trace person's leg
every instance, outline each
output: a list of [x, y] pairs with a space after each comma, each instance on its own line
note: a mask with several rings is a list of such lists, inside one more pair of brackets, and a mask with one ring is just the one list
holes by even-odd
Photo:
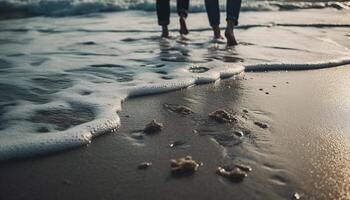
[[157, 0], [156, 2], [156, 6], [158, 22], [159, 25], [162, 26], [162, 37], [168, 37], [169, 35], [168, 26], [170, 22], [170, 1], [168, 0]]
[[205, 4], [208, 17], [211, 28], [212, 27], [214, 34], [214, 38], [218, 39], [222, 38], [221, 35], [219, 26], [220, 24], [220, 13], [219, 4], [218, 0], [205, 0]]
[[186, 21], [185, 21], [188, 15], [189, 1], [190, 0], [177, 0], [177, 11], [179, 16], [180, 28], [180, 34], [185, 34], [186, 36], [189, 32], [186, 25]]
[[237, 45], [237, 42], [234, 35], [234, 27], [238, 24], [238, 20], [241, 6], [241, 0], [227, 0], [227, 19], [226, 17], [227, 22], [227, 26], [225, 32], [225, 36], [227, 39], [227, 44], [232, 46], [233, 45]]

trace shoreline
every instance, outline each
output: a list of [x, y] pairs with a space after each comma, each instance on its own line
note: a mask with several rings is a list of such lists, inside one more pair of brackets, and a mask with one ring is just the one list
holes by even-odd
[[[350, 127], [346, 125], [348, 114], [342, 107], [350, 104], [345, 98], [350, 87], [346, 81], [350, 71], [348, 66], [318, 70], [291, 72], [246, 73], [240, 77], [224, 80], [211, 84], [192, 87], [182, 90], [156, 95], [132, 98], [123, 103], [123, 109], [120, 113], [122, 128], [115, 133], [105, 135], [94, 140], [92, 145], [48, 156], [4, 163], [0, 166], [1, 172], [0, 187], [4, 188], [0, 198], [13, 199], [74, 199], [78, 198], [93, 199], [142, 199], [146, 198], [157, 199], [213, 199], [229, 199], [233, 196], [238, 198], [263, 199], [290, 199], [295, 192], [307, 199], [347, 198], [349, 172], [341, 165], [349, 161], [350, 137], [345, 133]], [[177, 179], [170, 176], [170, 159], [183, 157], [191, 154], [195, 160], [203, 161], [204, 165], [192, 176]], [[218, 166], [232, 163], [239, 163], [251, 166], [252, 170], [242, 183], [234, 184], [215, 174], [215, 170]], [[219, 124], [208, 119], [208, 114], [220, 108], [240, 115], [244, 109], [248, 110], [247, 118], [234, 125]], [[164, 124], [164, 129], [158, 134], [149, 136], [140, 134], [140, 130], [152, 119], [156, 119]], [[184, 105], [192, 109], [194, 114], [183, 116], [163, 108], [165, 103]], [[235, 130], [242, 130], [245, 136], [240, 143], [228, 136]], [[137, 169], [138, 164], [145, 161], [152, 162], [152, 166], [144, 171]], [[253, 124], [257, 121], [268, 123], [269, 129], [262, 129]], [[179, 145], [170, 149], [170, 144], [177, 141]], [[331, 179], [336, 183], [329, 186]], [[323, 188], [324, 193], [319, 191], [319, 187]], [[141, 115], [140, 110], [146, 110]], [[333, 128], [334, 133], [328, 131]]]
[[[235, 64], [228, 64], [228, 68], [224, 67], [228, 62], [248, 66], [247, 70], [251, 69], [260, 70], [274, 69], [317, 68], [349, 63], [349, 59], [333, 60], [337, 58], [348, 57], [349, 44], [343, 42], [349, 39], [346, 27], [348, 13], [332, 9], [312, 10], [257, 12], [246, 12], [241, 19], [242, 24], [253, 26], [248, 29], [237, 29], [237, 36], [242, 43], [234, 48], [226, 48], [225, 44], [214, 44], [209, 39], [212, 33], [206, 29], [208, 26], [205, 13], [192, 13], [188, 19], [188, 25], [195, 30], [189, 37], [189, 41], [182, 41], [178, 38], [159, 41], [158, 33], [152, 32], [159, 29], [153, 13], [131, 11], [127, 12], [104, 13], [100, 16], [56, 18], [48, 18], [42, 17], [0, 22], [4, 27], [0, 31], [7, 47], [3, 46], [0, 61], [5, 69], [1, 79], [2, 97], [0, 132], [0, 159], [8, 158], [14, 155], [36, 153], [63, 149], [74, 146], [89, 143], [92, 137], [118, 127], [120, 118], [115, 117], [115, 111], [120, 111], [120, 102], [127, 96], [155, 93], [183, 88], [198, 83], [214, 82], [221, 77], [238, 73], [232, 69]], [[254, 26], [258, 24], [283, 24], [288, 26]], [[129, 19], [116, 25], [115, 18]], [[137, 31], [143, 34], [127, 34], [136, 31], [130, 27], [138, 27]], [[173, 31], [177, 24], [173, 22], [169, 27]], [[22, 76], [21, 70], [28, 70], [27, 76]], [[219, 62], [214, 66], [208, 67], [213, 60]], [[42, 45], [43, 40], [53, 45]], [[173, 14], [171, 21], [176, 20], [177, 16]], [[77, 30], [75, 25], [81, 23], [81, 27]], [[17, 43], [12, 37], [18, 38]], [[294, 27], [287, 27], [293, 23]], [[64, 26], [55, 26], [60, 23]], [[319, 27], [321, 21], [323, 25]]]

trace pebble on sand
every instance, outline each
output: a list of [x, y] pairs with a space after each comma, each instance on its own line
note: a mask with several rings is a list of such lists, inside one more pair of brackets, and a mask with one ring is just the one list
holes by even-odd
[[243, 109], [244, 114], [245, 113], [248, 113], [248, 110], [247, 109]]
[[260, 91], [263, 91], [263, 88], [259, 88]]
[[234, 135], [236, 135], [238, 137], [243, 137], [244, 135], [245, 134], [241, 131], [234, 131]]
[[261, 128], [265, 129], [269, 127], [268, 124], [267, 124], [263, 122], [255, 122], [253, 123]]
[[152, 163], [150, 162], [143, 162], [139, 164], [137, 168], [140, 169], [146, 169], [152, 166]]
[[269, 94], [269, 92], [265, 92], [265, 94]]
[[147, 134], [151, 134], [155, 133], [160, 132], [163, 127], [163, 124], [158, 122], [157, 121], [153, 119], [149, 124], [147, 124], [143, 130], [143, 132]]
[[177, 140], [179, 141], [175, 141], [170, 144], [169, 147], [172, 148], [184, 145], [185, 144], [187, 143], [185, 141]]
[[202, 164], [194, 160], [193, 160], [191, 156], [187, 156], [184, 158], [176, 159], [178, 160], [173, 159], [170, 161], [171, 165], [171, 172], [174, 174], [179, 175], [192, 174], [197, 171]]
[[216, 172], [217, 174], [227, 178], [231, 181], [234, 182], [239, 182], [243, 181], [243, 179], [248, 175], [244, 171], [237, 167], [232, 167], [234, 168], [230, 169], [226, 167], [218, 167]]
[[295, 192], [293, 195], [293, 198], [298, 200], [301, 199], [301, 195], [300, 194]]
[[237, 120], [233, 115], [224, 110], [217, 110], [209, 114], [209, 117], [217, 121], [218, 122], [222, 123], [231, 122], [236, 122]]
[[278, 87], [276, 85], [272, 85], [272, 87], [275, 87], [273, 88]]
[[191, 109], [185, 106], [177, 105], [168, 104], [164, 104], [164, 107], [167, 108], [172, 111], [183, 115], [188, 115], [194, 113]]

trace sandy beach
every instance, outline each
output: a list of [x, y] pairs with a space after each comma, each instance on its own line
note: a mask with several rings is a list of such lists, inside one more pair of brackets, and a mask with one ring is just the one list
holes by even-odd
[[[287, 199], [330, 200], [350, 200], [350, 137], [349, 133], [350, 105], [350, 6], [349, 2], [253, 1], [243, 1], [239, 23], [234, 29], [239, 45], [230, 48], [224, 41], [212, 39], [213, 35], [208, 23], [205, 7], [202, 0], [191, 0], [187, 22], [190, 32], [186, 37], [180, 36], [174, 0], [171, 4], [170, 38], [160, 38], [160, 28], [157, 24], [155, 1], [141, 0], [97, 0], [34, 1], [3, 0], [0, 7], [0, 200], [107, 199], [130, 200], [153, 199], [169, 200], [218, 199], [276, 200]], [[222, 31], [225, 26], [225, 7], [221, 5]]]
[[[291, 72], [245, 73], [235, 78], [164, 94], [130, 99], [123, 104], [123, 110], [120, 114], [123, 125], [119, 131], [96, 139], [88, 146], [49, 156], [2, 164], [0, 184], [1, 190], [0, 199], [172, 199], [256, 199], [294, 199], [293, 195], [298, 194], [304, 199], [348, 199], [350, 190], [349, 185], [350, 140], [349, 133], [349, 112], [347, 108], [349, 104], [349, 66], [319, 70]], [[195, 159], [204, 163], [193, 176], [176, 178], [171, 177], [169, 159], [182, 157], [190, 154]], [[252, 169], [242, 183], [233, 183], [215, 173], [217, 166], [234, 163], [249, 165]], [[232, 124], [220, 124], [208, 118], [208, 114], [218, 109], [224, 109], [230, 112], [247, 116]], [[140, 131], [151, 119], [156, 119], [164, 124], [164, 128], [158, 135], [140, 135]], [[163, 104], [185, 105], [195, 113], [186, 116], [170, 111]], [[138, 164], [145, 161], [151, 162], [152, 166], [145, 170], [137, 169]], [[239, 139], [233, 137], [233, 131], [242, 130], [245, 135]], [[256, 121], [266, 123], [270, 126], [266, 130], [255, 125]], [[179, 141], [175, 147], [170, 147], [175, 141]]]

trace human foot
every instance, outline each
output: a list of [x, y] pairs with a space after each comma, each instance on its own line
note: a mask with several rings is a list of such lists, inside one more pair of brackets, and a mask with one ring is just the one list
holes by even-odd
[[189, 34], [189, 32], [187, 28], [186, 22], [184, 17], [180, 17], [179, 21], [180, 23], [180, 34], [185, 35]]
[[234, 46], [238, 44], [234, 35], [234, 23], [233, 21], [229, 21], [228, 20], [227, 25], [225, 32], [225, 36], [227, 40], [227, 45], [230, 46]]
[[225, 36], [227, 40], [227, 45], [229, 46], [233, 46], [238, 45], [238, 44], [236, 40], [234, 35], [233, 30], [227, 30], [226, 28], [225, 35]]
[[162, 26], [162, 32], [161, 37], [164, 38], [168, 38], [169, 36], [169, 31], [167, 26]]

